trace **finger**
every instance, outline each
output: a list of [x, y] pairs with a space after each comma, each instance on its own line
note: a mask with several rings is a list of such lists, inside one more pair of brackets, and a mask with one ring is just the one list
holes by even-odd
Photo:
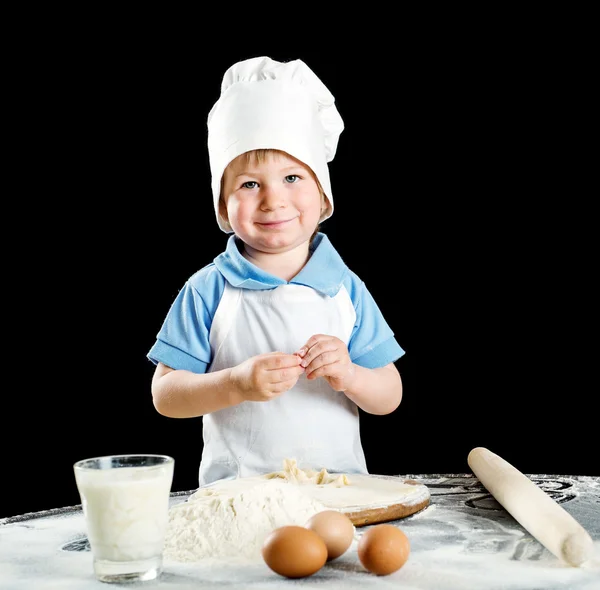
[[303, 367], [297, 366], [288, 368], [271, 371], [268, 374], [268, 382], [271, 384], [282, 383], [291, 380], [297, 380], [301, 374], [303, 374], [305, 370]]
[[297, 382], [297, 378], [296, 378], [278, 383], [273, 386], [273, 392], [280, 394], [286, 392], [293, 388]]
[[338, 340], [328, 339], [330, 340], [324, 340], [319, 342], [310, 348], [301, 360], [301, 366], [308, 367], [315, 359], [324, 354], [330, 352], [335, 352], [339, 350]]
[[274, 399], [278, 397], [283, 393], [291, 389], [297, 382], [297, 378], [272, 384], [271, 384], [265, 389], [265, 393], [262, 397], [264, 401], [268, 401]]
[[330, 338], [330, 336], [323, 334], [315, 334], [309, 338], [305, 344], [296, 352], [298, 353], [302, 353], [301, 356], [306, 353], [309, 349], [315, 345], [321, 340], [325, 338]]
[[272, 355], [265, 358], [265, 368], [270, 371], [275, 371], [286, 368], [293, 367], [297, 367], [301, 360], [297, 355], [291, 354], [280, 353]]
[[313, 369], [311, 367], [307, 367], [306, 371], [306, 375], [307, 379], [312, 380], [317, 378], [326, 376], [331, 377], [336, 377], [337, 368], [336, 366], [337, 362], [332, 362], [323, 364]]
[[324, 339], [330, 339], [333, 337], [323, 334], [317, 334], [310, 337], [308, 341], [295, 353], [301, 357], [304, 357], [310, 348], [314, 347], [317, 344]]

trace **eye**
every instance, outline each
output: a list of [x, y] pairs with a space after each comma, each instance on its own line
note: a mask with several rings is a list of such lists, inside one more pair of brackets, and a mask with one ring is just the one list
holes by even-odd
[[285, 177], [285, 181], [289, 183], [295, 183], [299, 181], [300, 179], [301, 178], [297, 175], [293, 174]]
[[251, 190], [256, 188], [258, 184], [256, 181], [247, 181], [242, 184], [242, 188], [250, 189]]

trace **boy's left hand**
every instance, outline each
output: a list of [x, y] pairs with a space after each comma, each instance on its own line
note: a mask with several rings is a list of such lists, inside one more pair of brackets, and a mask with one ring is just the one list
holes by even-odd
[[295, 353], [302, 358], [301, 366], [305, 367], [305, 376], [311, 380], [320, 377], [324, 377], [335, 391], [345, 391], [349, 386], [354, 374], [354, 366], [350, 359], [347, 347], [344, 342], [336, 337], [322, 334], [316, 334], [311, 337], [302, 348]]

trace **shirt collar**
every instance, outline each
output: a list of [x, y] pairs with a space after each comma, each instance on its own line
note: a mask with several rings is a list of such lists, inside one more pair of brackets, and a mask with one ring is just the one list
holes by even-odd
[[229, 236], [226, 249], [214, 259], [215, 265], [229, 283], [235, 287], [258, 290], [265, 289], [270, 289], [287, 284], [297, 284], [310, 287], [325, 295], [332, 296], [337, 294], [348, 271], [348, 268], [325, 234], [320, 232], [315, 237], [311, 246], [312, 254], [304, 268], [292, 279], [288, 282], [261, 269], [243, 257], [239, 249], [236, 235]]

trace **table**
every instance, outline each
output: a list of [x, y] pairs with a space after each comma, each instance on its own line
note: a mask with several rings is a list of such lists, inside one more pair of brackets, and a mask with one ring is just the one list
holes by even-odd
[[[157, 580], [143, 583], [114, 585], [121, 588], [158, 588], [162, 590], [187, 590], [241, 588], [254, 590], [284, 588], [370, 589], [401, 588], [405, 590], [557, 590], [600, 590], [600, 477], [561, 475], [527, 475], [539, 486], [579, 521], [594, 539], [595, 556], [577, 569], [562, 563], [527, 532], [494, 499], [473, 474], [404, 474], [401, 478], [414, 479], [427, 485], [431, 491], [431, 504], [419, 513], [393, 522], [405, 532], [411, 542], [411, 552], [407, 562], [399, 571], [387, 576], [377, 576], [366, 571], [358, 561], [355, 542], [344, 555], [326, 565], [313, 576], [297, 580], [288, 580], [271, 571], [264, 563], [239, 564], [211, 559], [193, 564], [165, 561], [163, 575]], [[111, 586], [94, 580], [83, 515], [79, 505], [0, 519], [0, 589], [5, 590], [105, 590]], [[195, 490], [171, 493], [170, 505], [184, 501]]]

